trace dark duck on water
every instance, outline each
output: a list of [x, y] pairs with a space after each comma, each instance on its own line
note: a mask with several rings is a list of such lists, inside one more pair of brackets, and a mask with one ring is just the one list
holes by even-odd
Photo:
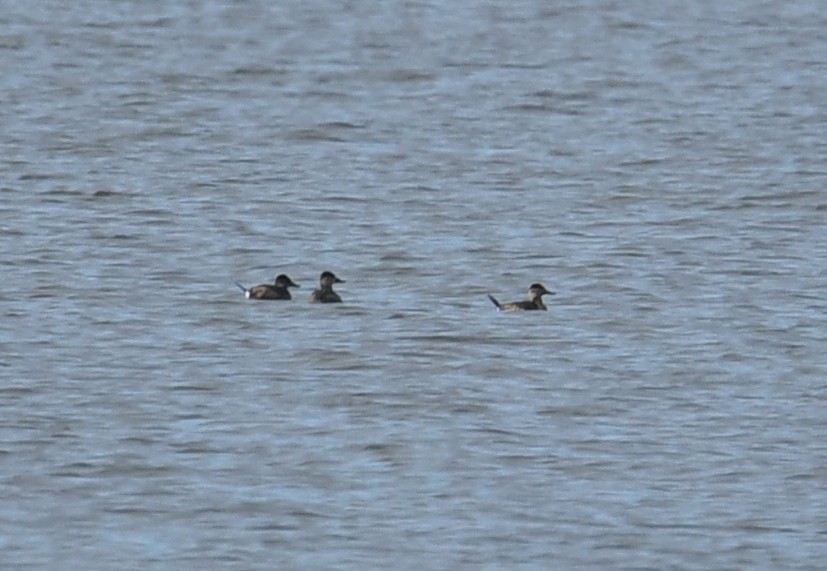
[[548, 291], [541, 283], [534, 283], [529, 287], [528, 294], [528, 300], [518, 301], [507, 303], [501, 303], [489, 293], [488, 297], [500, 311], [505, 311], [509, 312], [514, 311], [537, 310], [547, 310], [547, 306], [543, 303], [542, 296], [547, 294], [553, 296], [555, 292]]
[[285, 274], [281, 274], [276, 277], [273, 284], [261, 284], [248, 289], [238, 282], [235, 284], [245, 292], [245, 297], [249, 299], [268, 300], [290, 300], [292, 297], [289, 291], [288, 287], [301, 287], [295, 283]]
[[333, 289], [333, 283], [345, 283], [345, 281], [339, 278], [329, 271], [324, 271], [320, 277], [320, 288], [315, 290], [307, 300], [311, 303], [341, 303], [342, 299]]

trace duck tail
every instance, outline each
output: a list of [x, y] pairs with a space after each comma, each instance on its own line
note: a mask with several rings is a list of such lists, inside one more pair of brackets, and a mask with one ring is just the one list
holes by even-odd
[[491, 294], [487, 294], [488, 297], [497, 308], [499, 309], [501, 306], [497, 299], [492, 296]]
[[246, 288], [238, 282], [236, 281], [235, 283], [240, 289], [246, 293], [247, 292], [247, 288]]

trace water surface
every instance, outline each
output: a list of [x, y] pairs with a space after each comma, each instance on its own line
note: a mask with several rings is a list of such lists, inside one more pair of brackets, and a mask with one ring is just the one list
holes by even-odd
[[[819, 569], [827, 556], [826, 331], [827, 113], [827, 22], [819, 2], [697, 4], [587, 1], [537, 2], [197, 2], [179, 4], [85, 1], [71, 4], [1, 2], [0, 223], [2, 282], [0, 289], [0, 479], [0, 561], [8, 568], [162, 569], [535, 568], [636, 569]], [[534, 280], [556, 291], [547, 313], [499, 314], [484, 295], [519, 300]], [[283, 272], [302, 285], [292, 303], [246, 301], [234, 284], [269, 282]], [[304, 301], [325, 268], [342, 276], [342, 306], [310, 305]]]

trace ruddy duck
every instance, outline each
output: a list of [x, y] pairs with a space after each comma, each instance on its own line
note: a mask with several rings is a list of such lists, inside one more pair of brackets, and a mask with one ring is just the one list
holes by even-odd
[[342, 301], [341, 297], [334, 291], [332, 287], [334, 283], [345, 283], [345, 281], [339, 278], [329, 271], [324, 271], [320, 277], [320, 288], [315, 290], [311, 295], [308, 300], [311, 303], [341, 303]]
[[301, 287], [295, 283], [286, 274], [281, 274], [276, 277], [273, 284], [262, 284], [248, 289], [239, 283], [235, 284], [245, 292], [245, 297], [249, 299], [270, 300], [288, 300], [292, 299], [288, 287]]
[[528, 300], [505, 303], [501, 303], [491, 295], [487, 294], [489, 298], [500, 311], [512, 311], [535, 310], [548, 310], [541, 297], [546, 294], [553, 295], [555, 292], [548, 291], [541, 283], [532, 283], [528, 291]]

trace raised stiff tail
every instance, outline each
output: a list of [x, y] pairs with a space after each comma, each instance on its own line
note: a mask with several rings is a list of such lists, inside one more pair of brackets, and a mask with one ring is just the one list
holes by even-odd
[[240, 289], [246, 293], [247, 292], [247, 288], [246, 288], [238, 282], [235, 282], [235, 283]]
[[499, 309], [501, 306], [497, 299], [492, 296], [491, 294], [487, 294], [489, 299], [490, 299], [495, 306]]

